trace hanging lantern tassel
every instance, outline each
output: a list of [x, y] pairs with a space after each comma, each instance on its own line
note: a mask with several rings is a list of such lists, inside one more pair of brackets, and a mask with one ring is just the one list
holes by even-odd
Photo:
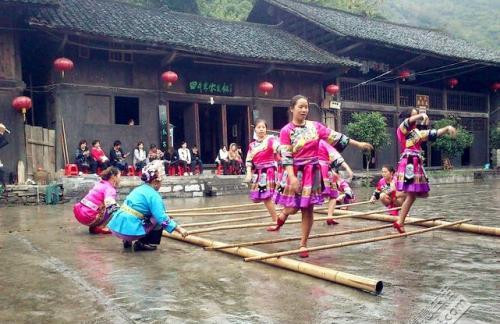
[[407, 79], [411, 76], [411, 72], [408, 70], [402, 70], [401, 72], [400, 70], [399, 77], [403, 80], [401, 81], [406, 81], [406, 79]]
[[32, 102], [30, 98], [25, 96], [20, 96], [15, 98], [12, 102], [12, 107], [23, 114], [23, 119], [25, 123], [26, 121], [26, 113], [32, 106]]
[[454, 78], [452, 78], [448, 80], [448, 83], [451, 89], [452, 89], [456, 86], [457, 86], [459, 82], [458, 79]]
[[329, 95], [334, 96], [340, 91], [340, 87], [338, 85], [334, 84], [331, 84], [327, 86], [325, 90]]
[[63, 58], [59, 58], [54, 61], [54, 67], [56, 70], [61, 72], [61, 75], [64, 80], [65, 72], [65, 71], [69, 71], [73, 69], [74, 65], [74, 63], [69, 59], [62, 57]]
[[178, 79], [178, 75], [175, 72], [171, 71], [167, 71], [163, 73], [162, 72], [161, 79], [166, 83], [167, 87], [171, 87]]
[[272, 91], [274, 86], [273, 85], [272, 83], [266, 81], [259, 83], [259, 90], [264, 93], [264, 95], [268, 96], [268, 93]]

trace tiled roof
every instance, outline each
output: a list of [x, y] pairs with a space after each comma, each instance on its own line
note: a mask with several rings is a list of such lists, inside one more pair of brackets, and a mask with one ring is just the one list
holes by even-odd
[[500, 63], [500, 53], [478, 47], [467, 41], [451, 36], [439, 31], [399, 24], [350, 13], [344, 11], [313, 5], [291, 0], [261, 0], [295, 15], [300, 16], [334, 33], [355, 38], [363, 39], [393, 46], [437, 54], [448, 57], [487, 62]]
[[43, 8], [37, 11], [37, 15], [30, 20], [32, 24], [42, 25], [47, 28], [68, 32], [79, 32], [91, 35], [101, 36], [152, 44], [166, 45], [173, 48], [204, 54], [232, 56], [249, 60], [282, 63], [290, 63], [300, 65], [314, 65], [329, 66], [338, 65], [357, 66], [358, 64], [349, 60], [337, 57], [308, 43], [301, 39], [284, 31], [280, 27], [244, 22], [235, 22], [223, 21], [197, 15], [183, 13], [162, 9], [154, 10], [109, 0], [60, 0], [58, 8]]

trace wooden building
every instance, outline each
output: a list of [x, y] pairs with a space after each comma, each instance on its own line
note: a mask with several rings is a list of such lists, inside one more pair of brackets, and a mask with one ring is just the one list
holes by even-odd
[[[464, 127], [474, 133], [474, 146], [465, 152], [461, 159], [454, 161], [455, 165], [482, 166], [489, 160], [488, 140], [490, 112], [495, 112], [492, 122], [498, 121], [498, 94], [491, 91], [491, 85], [500, 79], [500, 53], [479, 48], [463, 40], [454, 38], [439, 31], [414, 27], [371, 18], [342, 11], [289, 0], [258, 0], [248, 18], [249, 21], [274, 25], [281, 24], [283, 29], [335, 55], [359, 62], [363, 65], [357, 69], [351, 69], [345, 73], [327, 81], [337, 83], [340, 87], [341, 109], [334, 112], [341, 128], [350, 121], [353, 112], [366, 111], [380, 111], [387, 117], [391, 134], [395, 134], [395, 129], [399, 123], [400, 112], [416, 106], [416, 95], [425, 95], [429, 97], [429, 114], [432, 120], [451, 114], [460, 117]], [[374, 166], [378, 168], [385, 163], [394, 164], [398, 156], [395, 139], [391, 146], [379, 153]], [[345, 158], [356, 168], [360, 168], [364, 162], [361, 154], [347, 150]], [[440, 153], [427, 148], [427, 164], [434, 166], [441, 165]], [[411, 74], [404, 82], [398, 74], [406, 69]], [[452, 77], [459, 83], [451, 89], [448, 82]]]
[[[9, 7], [18, 13], [11, 29], [6, 29], [18, 49], [9, 65], [20, 70], [16, 78], [19, 84], [24, 83], [24, 93], [33, 97], [34, 107], [27, 123], [55, 130], [59, 139], [61, 132], [61, 119], [65, 122], [70, 159], [80, 139], [101, 139], [104, 150], [109, 151], [114, 140], [121, 140], [125, 151], [132, 151], [138, 141], [165, 146], [171, 143], [176, 149], [182, 140], [199, 147], [204, 163], [213, 163], [219, 148], [233, 142], [241, 144], [244, 151], [252, 137], [251, 124], [255, 118], [265, 118], [272, 128], [278, 129], [288, 122], [288, 107], [290, 98], [297, 93], [307, 95], [314, 104], [312, 115], [320, 119], [319, 105], [323, 97], [323, 80], [328, 73], [359, 66], [356, 62], [339, 58], [304, 41], [279, 27], [245, 22], [226, 22], [196, 15], [175, 12], [165, 9], [154, 10], [106, 0], [60, 0], [27, 12], [24, 5]], [[23, 90], [20, 86], [16, 91], [4, 95], [2, 110], [9, 110], [9, 116], [0, 116], [8, 124], [21, 117], [10, 109], [10, 100]], [[63, 76], [53, 69], [52, 62], [62, 55], [74, 61], [74, 68]], [[176, 72], [180, 79], [169, 88], [161, 79], [161, 74], [168, 70]], [[275, 88], [267, 95], [259, 91], [258, 84], [264, 81], [272, 82]], [[56, 140], [56, 169], [63, 166], [61, 144]], [[13, 169], [18, 157], [14, 157], [7, 166]], [[129, 119], [134, 119], [135, 126], [128, 126]], [[15, 130], [22, 136], [22, 126]], [[173, 125], [172, 134], [167, 125]]]
[[[476, 144], [463, 160], [463, 165], [480, 165], [487, 160], [487, 135], [490, 108], [493, 96], [488, 87], [498, 75], [499, 59], [494, 53], [486, 52], [437, 32], [384, 22], [342, 12], [285, 0], [274, 1], [258, 0], [247, 22], [230, 22], [163, 9], [150, 9], [107, 0], [0, 0], [0, 120], [10, 128], [9, 145], [0, 150], [0, 156], [8, 172], [14, 172], [19, 159], [28, 164], [28, 177], [38, 165], [53, 170], [63, 167], [60, 121], [64, 119], [70, 160], [80, 139], [100, 139], [106, 152], [115, 140], [121, 140], [125, 151], [132, 151], [138, 141], [177, 148], [182, 140], [200, 147], [204, 163], [212, 163], [220, 147], [236, 141], [245, 149], [252, 135], [251, 124], [257, 118], [265, 118], [272, 129], [279, 129], [287, 122], [289, 99], [299, 93], [311, 99], [311, 118], [342, 127], [355, 111], [382, 111], [388, 118], [393, 133], [398, 121], [398, 114], [403, 108], [415, 105], [415, 94], [429, 94], [431, 115], [435, 117], [452, 113], [460, 115], [466, 127], [476, 134]], [[11, 100], [22, 93], [32, 98], [34, 108], [28, 112], [26, 129], [22, 116], [11, 108]], [[340, 84], [341, 110], [329, 109], [324, 90], [329, 83]], [[63, 75], [54, 70], [53, 63], [59, 56], [73, 60], [74, 68]], [[378, 152], [377, 167], [386, 162], [395, 163], [398, 155], [393, 145], [383, 152]], [[169, 87], [160, 79], [164, 71], [175, 71], [180, 79]], [[356, 168], [362, 167], [361, 154], [347, 150], [347, 160]], [[396, 75], [403, 66], [418, 74], [403, 83]], [[443, 80], [458, 74], [459, 84], [450, 90]], [[272, 82], [274, 89], [266, 95], [257, 86], [264, 81]], [[439, 164], [439, 156], [428, 150], [432, 165]], [[55, 131], [55, 138], [44, 138], [49, 129]], [[433, 69], [441, 74], [426, 74], [422, 71]], [[55, 157], [46, 148], [55, 147]], [[360, 82], [376, 78], [365, 85]], [[132, 118], [135, 125], [127, 125]]]

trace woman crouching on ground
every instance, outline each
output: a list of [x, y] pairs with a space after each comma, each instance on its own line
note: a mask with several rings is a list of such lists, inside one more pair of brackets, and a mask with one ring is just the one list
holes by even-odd
[[116, 190], [120, 182], [120, 171], [114, 167], [109, 167], [100, 174], [101, 180], [94, 185], [94, 186], [81, 201], [74, 205], [73, 210], [75, 218], [82, 224], [88, 226], [90, 234], [112, 234], [106, 227], [106, 225], [110, 219], [112, 212], [117, 209], [116, 200], [117, 193]]
[[161, 197], [158, 191], [161, 186], [161, 179], [158, 164], [148, 164], [142, 171], [141, 179], [144, 183], [131, 191], [118, 211], [114, 213], [113, 217], [108, 226], [114, 235], [122, 239], [124, 248], [128, 248], [132, 247], [132, 241], [136, 241], [133, 246], [135, 251], [150, 251], [155, 250], [160, 243], [163, 229], [170, 233], [176, 231], [185, 237], [188, 233], [166, 214], [166, 210]]

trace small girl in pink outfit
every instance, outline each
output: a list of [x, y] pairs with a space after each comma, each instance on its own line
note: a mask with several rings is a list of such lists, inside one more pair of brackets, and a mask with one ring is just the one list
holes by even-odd
[[89, 227], [89, 232], [92, 234], [109, 234], [111, 233], [106, 227], [111, 217], [112, 212], [117, 208], [116, 197], [117, 195], [116, 188], [119, 184], [120, 180], [120, 171], [114, 167], [110, 167], [101, 172], [101, 178], [81, 201], [74, 205], [73, 211], [75, 217], [80, 223]]
[[[275, 223], [277, 220], [277, 215], [275, 206], [272, 200], [275, 192], [277, 172], [277, 164], [275, 160], [275, 156], [278, 151], [279, 142], [277, 138], [267, 135], [267, 124], [265, 120], [256, 120], [255, 127], [256, 140], [250, 144], [246, 160], [246, 181], [251, 183], [250, 199], [256, 203], [263, 202]], [[276, 226], [271, 226], [266, 230], [271, 231], [276, 230]]]

